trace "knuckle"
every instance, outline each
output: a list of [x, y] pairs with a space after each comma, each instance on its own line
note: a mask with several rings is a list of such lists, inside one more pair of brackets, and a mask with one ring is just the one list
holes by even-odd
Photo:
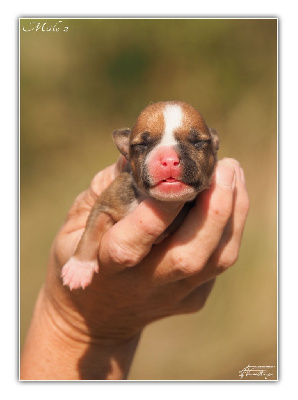
[[137, 265], [141, 260], [141, 256], [131, 248], [122, 243], [118, 242], [111, 241], [109, 244], [109, 253], [110, 257], [114, 263], [127, 267], [131, 267]]
[[181, 251], [173, 251], [171, 263], [173, 266], [174, 271], [180, 276], [178, 277], [188, 277], [193, 275], [197, 273], [199, 269], [200, 269], [199, 264], [194, 258], [189, 255], [181, 254]]
[[137, 226], [139, 231], [142, 232], [143, 237], [148, 241], [152, 241], [153, 242], [164, 229], [164, 226], [159, 226], [158, 221], [154, 221], [154, 224], [151, 220], [144, 221], [141, 219], [137, 221], [136, 220]]
[[231, 214], [232, 210], [231, 204], [225, 204], [224, 202], [218, 205], [211, 205], [209, 212], [211, 217], [215, 220], [219, 221], [224, 222], [228, 220]]
[[217, 269], [219, 273], [223, 272], [230, 267], [235, 264], [238, 259], [239, 255], [239, 249], [234, 249], [233, 251], [229, 250], [231, 251], [227, 252], [221, 256], [219, 260], [217, 265]]

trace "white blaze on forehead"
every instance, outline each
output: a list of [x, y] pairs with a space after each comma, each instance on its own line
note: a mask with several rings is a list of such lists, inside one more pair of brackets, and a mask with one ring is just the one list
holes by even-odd
[[183, 119], [183, 113], [182, 109], [179, 105], [173, 104], [169, 104], [165, 106], [163, 111], [164, 123], [164, 131], [162, 132], [162, 136], [161, 140], [149, 153], [146, 158], [145, 164], [148, 166], [151, 162], [152, 158], [154, 156], [156, 149], [162, 146], [174, 146], [178, 143], [174, 135], [174, 131], [182, 125]]
[[165, 124], [165, 130], [164, 130], [162, 139], [160, 143], [160, 145], [168, 145], [168, 146], [177, 144], [177, 142], [174, 136], [174, 131], [182, 125], [183, 113], [182, 108], [178, 105], [166, 105], [165, 110], [164, 108], [163, 113]]

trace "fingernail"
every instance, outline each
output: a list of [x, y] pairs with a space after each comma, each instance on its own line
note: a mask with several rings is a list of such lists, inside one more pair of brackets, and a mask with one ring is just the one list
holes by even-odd
[[216, 170], [216, 182], [221, 185], [231, 187], [233, 188], [235, 184], [235, 169], [230, 167], [226, 165], [221, 165], [219, 164]]

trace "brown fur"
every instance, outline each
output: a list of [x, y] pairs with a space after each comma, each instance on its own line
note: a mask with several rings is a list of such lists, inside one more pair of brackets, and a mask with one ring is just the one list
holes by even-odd
[[[175, 132], [175, 136], [181, 145], [181, 161], [184, 165], [184, 182], [198, 181], [197, 192], [208, 187], [216, 161], [216, 157], [218, 146], [218, 137], [215, 129], [209, 129], [200, 113], [193, 107], [186, 103], [178, 101], [152, 103], [140, 113], [132, 129], [127, 128], [114, 131], [113, 138], [119, 150], [129, 161], [128, 170], [120, 174], [110, 186], [98, 199], [95, 204], [88, 220], [85, 232], [90, 230], [99, 214], [103, 212], [109, 214], [114, 223], [123, 218], [129, 210], [132, 203], [141, 201], [144, 196], [148, 196], [147, 189], [144, 185], [144, 166], [147, 153], [137, 152], [133, 147], [146, 142], [149, 150], [157, 144], [165, 127], [163, 113], [166, 105], [175, 104], [181, 106], [183, 113], [183, 123]], [[172, 231], [181, 217], [190, 206], [188, 204], [167, 231]], [[204, 141], [198, 151], [193, 145], [189, 140], [199, 140]]]
[[183, 115], [182, 125], [173, 132], [177, 143], [175, 150], [180, 164], [179, 180], [189, 189], [186, 196], [187, 201], [177, 217], [164, 233], [160, 239], [168, 235], [179, 226], [190, 208], [197, 193], [208, 187], [217, 160], [218, 138], [216, 131], [208, 128], [202, 116], [191, 105], [181, 102], [161, 102], [150, 105], [142, 111], [132, 129], [121, 129], [113, 132], [113, 138], [119, 150], [128, 160], [127, 167], [103, 193], [97, 200], [92, 209], [88, 219], [84, 233], [75, 253], [75, 257], [71, 258], [63, 269], [62, 274], [65, 283], [70, 282], [78, 268], [83, 268], [82, 263], [89, 261], [89, 272], [84, 273], [83, 280], [79, 280], [71, 287], [85, 286], [91, 282], [93, 271], [98, 268], [97, 264], [98, 244], [102, 235], [106, 229], [127, 215], [140, 201], [151, 196], [150, 191], [154, 184], [151, 180], [146, 163], [148, 154], [154, 154], [154, 150], [160, 141], [165, 128], [163, 112], [165, 106], [173, 103], [182, 107]]

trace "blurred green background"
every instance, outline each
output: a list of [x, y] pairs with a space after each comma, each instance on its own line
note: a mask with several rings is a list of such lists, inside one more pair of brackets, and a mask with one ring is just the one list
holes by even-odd
[[[245, 171], [251, 206], [239, 259], [234, 266], [218, 278], [214, 289], [204, 309], [196, 314], [172, 317], [153, 323], [145, 329], [128, 378], [138, 380], [214, 380], [239, 379], [239, 371], [248, 364], [277, 366], [277, 19], [72, 19], [38, 20], [20, 19], [20, 168], [21, 220], [20, 317], [20, 339], [23, 344], [37, 294], [45, 277], [48, 253], [53, 239], [75, 197], [86, 188], [95, 173], [116, 160], [118, 154], [111, 139], [111, 132], [115, 129], [132, 125], [137, 115], [148, 103], [163, 100], [182, 100], [190, 103], [203, 114], [208, 125], [217, 129], [221, 141], [219, 157], [232, 157], [239, 160]], [[58, 22], [59, 31], [44, 31]], [[276, 379], [276, 367], [272, 370]]]

